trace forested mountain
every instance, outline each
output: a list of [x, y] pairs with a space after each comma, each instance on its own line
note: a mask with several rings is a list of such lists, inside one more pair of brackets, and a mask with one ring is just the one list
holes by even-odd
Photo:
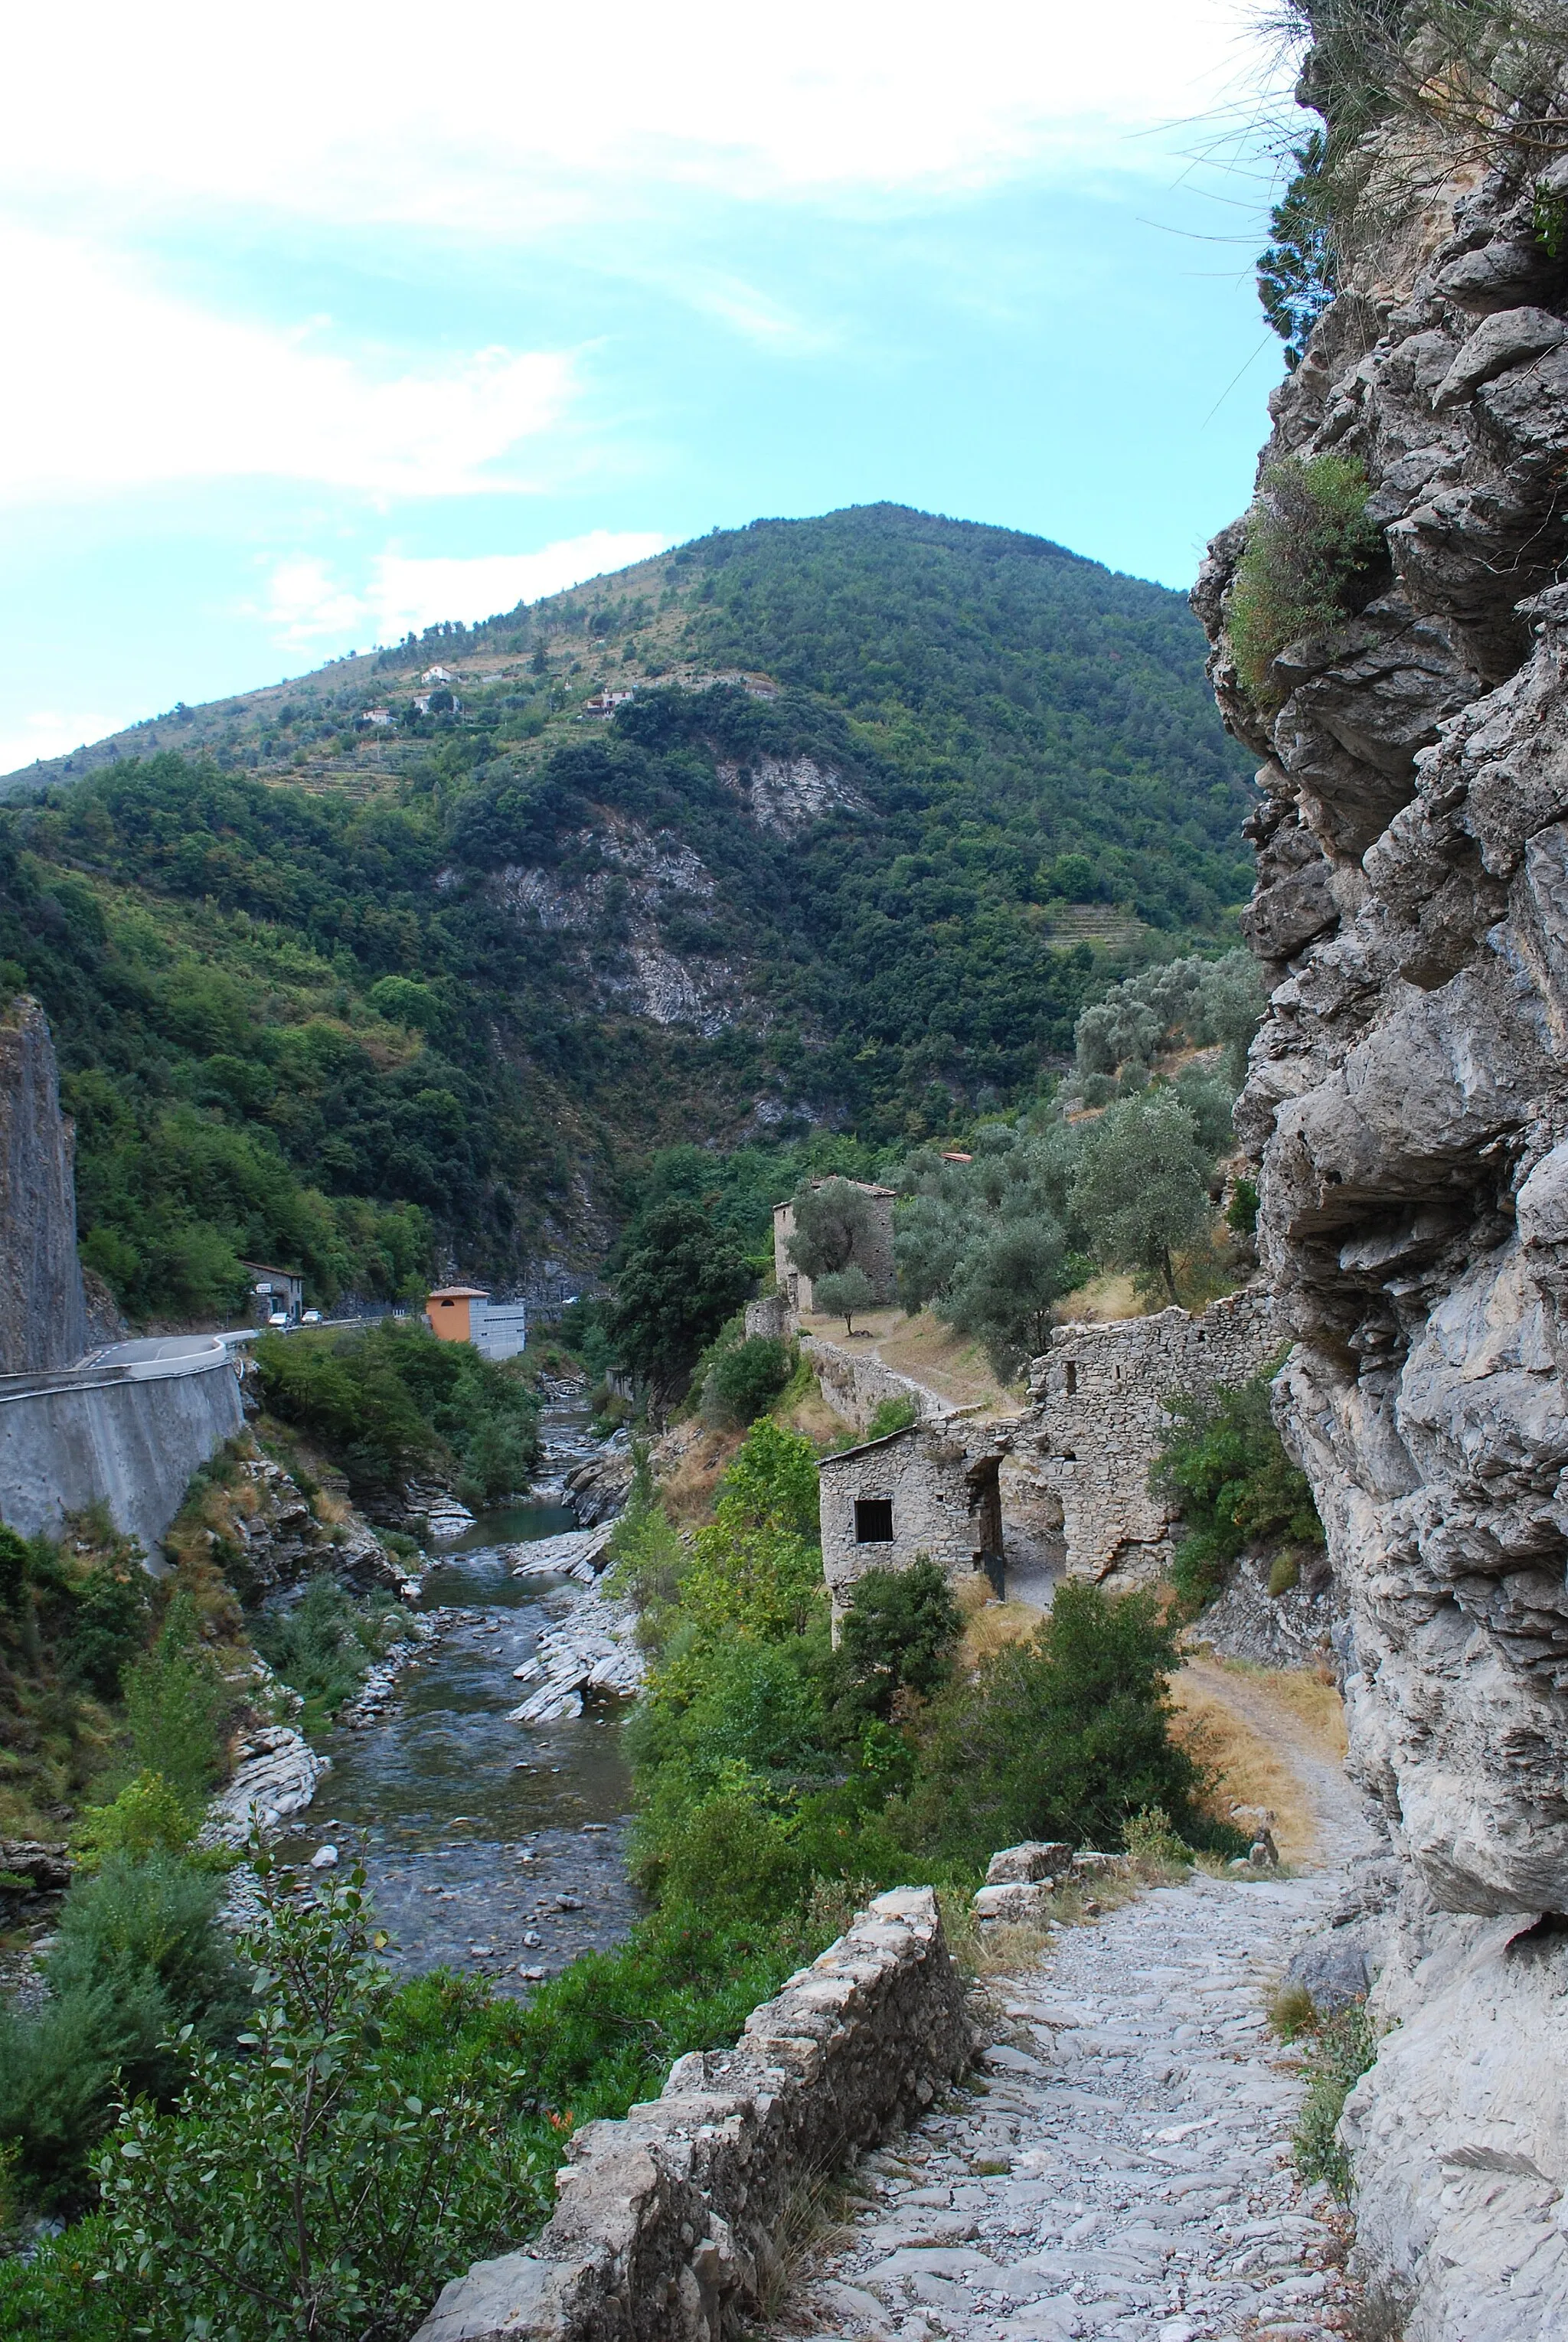
[[241, 1283], [236, 1256], [302, 1259], [320, 1296], [403, 1287], [439, 1259], [512, 1280], [546, 1251], [588, 1260], [603, 1246], [632, 1174], [660, 1144], [794, 1136], [820, 1125], [884, 1143], [944, 1130], [954, 1116], [1029, 1094], [1069, 1048], [1075, 1013], [1134, 960], [1223, 936], [1251, 880], [1240, 831], [1247, 763], [1221, 733], [1202, 677], [1202, 636], [1180, 597], [1022, 535], [880, 506], [724, 533], [475, 628], [446, 627], [278, 688], [164, 718], [33, 775], [0, 823], [0, 981], [36, 991], [52, 1015], [78, 1132], [85, 1250], [134, 1311], [171, 1316], [215, 1307]]

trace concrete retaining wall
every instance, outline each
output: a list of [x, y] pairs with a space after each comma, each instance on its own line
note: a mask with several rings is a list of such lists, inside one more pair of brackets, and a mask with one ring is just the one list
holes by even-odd
[[220, 1344], [210, 1357], [178, 1362], [163, 1375], [133, 1368], [107, 1368], [29, 1379], [25, 1388], [7, 1390], [0, 1380], [0, 1519], [25, 1535], [59, 1535], [65, 1515], [103, 1501], [117, 1527], [137, 1537], [150, 1552], [170, 1525], [194, 1471], [244, 1426], [240, 1387], [234, 1364]]
[[973, 2043], [932, 1891], [905, 1889], [878, 1897], [855, 1927], [750, 2017], [734, 2050], [692, 2054], [677, 2061], [659, 2099], [634, 2108], [625, 2121], [589, 2124], [558, 2177], [558, 2209], [534, 2247], [477, 2266], [447, 2286], [414, 2342], [713, 2342], [754, 2317], [776, 2253], [773, 2239], [792, 2188], [919, 2113], [968, 2067]]

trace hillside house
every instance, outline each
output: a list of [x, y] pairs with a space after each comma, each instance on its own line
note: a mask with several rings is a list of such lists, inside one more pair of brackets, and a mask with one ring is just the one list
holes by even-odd
[[526, 1306], [525, 1303], [492, 1304], [487, 1289], [459, 1286], [434, 1290], [427, 1297], [424, 1318], [438, 1339], [469, 1343], [484, 1356], [496, 1362], [521, 1354], [526, 1343]]
[[457, 680], [455, 676], [440, 665], [435, 665], [421, 674], [420, 682], [423, 686], [450, 686]]
[[987, 1443], [973, 1452], [951, 1423], [919, 1424], [820, 1460], [818, 1470], [823, 1561], [836, 1628], [858, 1579], [872, 1568], [906, 1570], [924, 1554], [941, 1566], [955, 1589], [983, 1573], [998, 1596], [1004, 1591], [1005, 1558], [999, 1476], [1003, 1450]]
[[[877, 1306], [890, 1306], [897, 1296], [893, 1246], [893, 1211], [897, 1191], [871, 1183], [849, 1181], [872, 1201], [873, 1231], [865, 1256], [855, 1257], [872, 1283]], [[796, 1225], [792, 1200], [775, 1205], [774, 1211], [774, 1276], [779, 1292], [785, 1296], [793, 1316], [811, 1314], [815, 1306], [811, 1279], [796, 1267], [787, 1250]], [[811, 1182], [814, 1189], [827, 1184], [825, 1178]]]
[[292, 1326], [299, 1323], [305, 1309], [305, 1276], [303, 1272], [250, 1261], [243, 1261], [239, 1264], [252, 1278], [252, 1294], [263, 1306], [264, 1316], [284, 1313]]

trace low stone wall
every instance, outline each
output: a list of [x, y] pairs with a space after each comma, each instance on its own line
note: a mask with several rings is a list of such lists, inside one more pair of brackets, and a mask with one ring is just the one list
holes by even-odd
[[802, 1334], [806, 1356], [827, 1405], [857, 1432], [864, 1432], [878, 1406], [889, 1399], [908, 1399], [914, 1402], [918, 1421], [945, 1411], [937, 1396], [917, 1382], [889, 1366], [869, 1352], [864, 1355], [813, 1334]]
[[1157, 1576], [1170, 1562], [1176, 1506], [1149, 1489], [1148, 1475], [1168, 1429], [1167, 1396], [1243, 1383], [1278, 1354], [1283, 1341], [1266, 1291], [1251, 1287], [1213, 1303], [1197, 1316], [1174, 1306], [1150, 1316], [1110, 1323], [1070, 1324], [1054, 1330], [1047, 1352], [1034, 1363], [1029, 1389], [1034, 1406], [1018, 1433], [1014, 1448], [1034, 1454], [1043, 1477], [1061, 1496], [1064, 1571], [1102, 1580], [1115, 1572], [1133, 1581]]
[[152, 1550], [171, 1523], [194, 1471], [244, 1426], [241, 1392], [234, 1363], [220, 1348], [195, 1366], [184, 1360], [162, 1376], [142, 1368], [88, 1369], [40, 1379], [36, 1386], [8, 1392], [0, 1385], [0, 1519], [25, 1535], [59, 1535], [65, 1515], [104, 1502], [116, 1526]]
[[751, 2016], [734, 2050], [692, 2054], [677, 2061], [658, 2100], [634, 2107], [624, 2122], [593, 2122], [578, 2136], [558, 2180], [558, 2209], [533, 2247], [478, 2265], [447, 2286], [414, 2342], [714, 2342], [755, 2316], [777, 2251], [773, 2240], [792, 2188], [916, 2115], [967, 2068], [974, 2045], [932, 1890], [902, 1889], [878, 1897], [853, 1929]]

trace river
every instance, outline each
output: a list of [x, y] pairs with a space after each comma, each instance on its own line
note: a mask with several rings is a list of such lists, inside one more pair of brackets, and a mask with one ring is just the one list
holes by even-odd
[[384, 1715], [365, 1727], [335, 1730], [320, 1746], [333, 1762], [299, 1827], [278, 1846], [281, 1863], [302, 1870], [323, 1844], [335, 1847], [342, 1861], [362, 1851], [379, 1919], [393, 1937], [390, 1957], [406, 1974], [444, 1965], [482, 1974], [500, 1991], [522, 1997], [583, 1951], [623, 1939], [640, 1907], [624, 1873], [630, 1778], [618, 1745], [624, 1704], [614, 1699], [575, 1718], [529, 1728], [506, 1719], [527, 1692], [512, 1673], [533, 1654], [540, 1631], [566, 1616], [585, 1589], [567, 1578], [514, 1579], [501, 1547], [559, 1534], [575, 1524], [558, 1500], [561, 1476], [592, 1448], [580, 1401], [548, 1404], [540, 1421], [545, 1448], [534, 1503], [479, 1516], [462, 1538], [435, 1551], [417, 1606], [436, 1618], [440, 1634], [401, 1675]]

